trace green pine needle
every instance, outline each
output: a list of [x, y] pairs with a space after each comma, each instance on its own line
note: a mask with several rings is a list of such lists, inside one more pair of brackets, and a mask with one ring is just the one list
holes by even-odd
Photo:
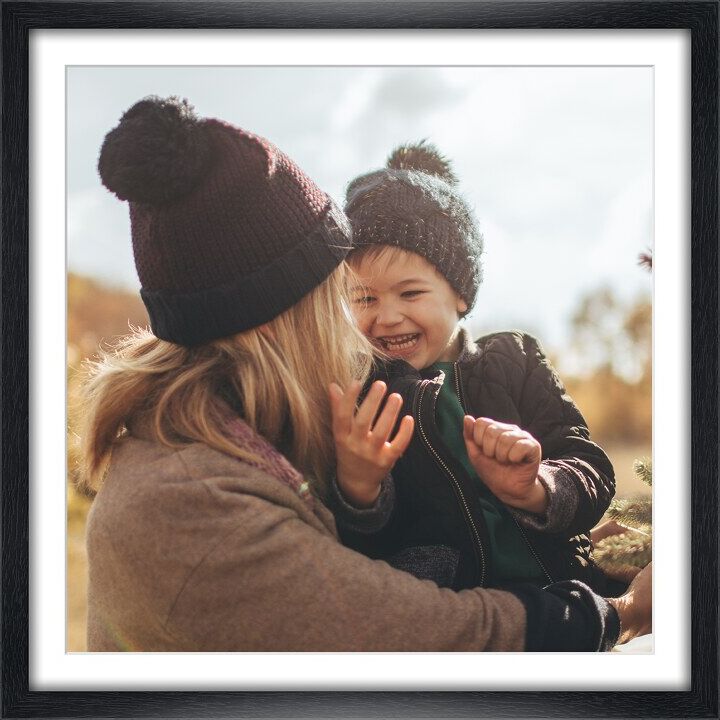
[[636, 495], [613, 500], [606, 514], [608, 518], [612, 519], [624, 525], [639, 529], [643, 526], [651, 526], [652, 522], [652, 498], [642, 495]]
[[652, 487], [652, 461], [648, 458], [635, 459], [633, 466], [636, 476], [649, 486]]
[[643, 568], [652, 560], [652, 535], [640, 535], [636, 533], [622, 533], [624, 534], [609, 537], [597, 543], [593, 553], [595, 561], [605, 570], [627, 566]]

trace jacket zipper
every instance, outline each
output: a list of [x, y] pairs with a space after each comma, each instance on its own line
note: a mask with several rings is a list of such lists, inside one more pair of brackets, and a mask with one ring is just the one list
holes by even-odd
[[460, 378], [459, 363], [455, 361], [454, 366], [454, 376], [456, 388], [456, 392], [462, 408], [465, 413], [467, 413], [463, 396], [460, 382]]
[[[526, 534], [523, 528], [515, 516], [510, 511], [510, 514], [519, 530], [528, 548], [546, 577], [551, 584], [555, 581], [552, 578]], [[467, 412], [465, 407], [460, 380], [460, 375], [459, 362], [454, 362], [456, 392], [464, 412]]]
[[551, 584], [555, 582], [554, 580], [547, 570], [536, 551], [534, 547], [527, 537], [522, 526], [515, 516], [511, 513], [510, 513], [514, 521], [533, 556], [548, 580]]
[[439, 455], [432, 446], [426, 434], [422, 423], [420, 409], [423, 395], [430, 381], [423, 379], [420, 389], [415, 398], [415, 414], [417, 418], [420, 434], [427, 447], [437, 462], [446, 473], [451, 480], [464, 509], [466, 518], [471, 528], [474, 540], [479, 551], [481, 564], [480, 579], [479, 585], [483, 587], [485, 580], [485, 576], [486, 564], [484, 551], [478, 530], [476, 526], [459, 483], [456, 478]]

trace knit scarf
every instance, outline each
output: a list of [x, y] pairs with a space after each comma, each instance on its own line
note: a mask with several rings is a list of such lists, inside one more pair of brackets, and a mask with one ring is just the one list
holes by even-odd
[[241, 447], [253, 455], [257, 460], [243, 460], [248, 464], [270, 474], [293, 491], [306, 505], [309, 509], [313, 511], [315, 501], [309, 484], [298, 470], [272, 445], [255, 431], [226, 405], [223, 403], [224, 426], [228, 437], [232, 439]]

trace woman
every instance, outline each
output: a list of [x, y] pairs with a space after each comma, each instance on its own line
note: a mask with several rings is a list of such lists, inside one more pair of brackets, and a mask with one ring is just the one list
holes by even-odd
[[370, 347], [350, 322], [344, 303], [345, 256], [350, 246], [348, 222], [329, 198], [286, 156], [267, 141], [216, 119], [198, 119], [186, 101], [151, 97], [132, 106], [105, 139], [98, 164], [103, 183], [120, 198], [129, 201], [133, 250], [153, 333], [137, 331], [97, 365], [86, 387], [84, 458], [88, 478], [99, 488], [88, 523], [89, 588], [88, 647], [89, 651], [213, 651], [606, 650], [617, 641], [621, 622], [624, 640], [644, 630], [649, 620], [649, 574], [638, 577], [631, 594], [607, 602], [579, 583], [561, 583], [544, 590], [520, 586], [512, 592], [482, 589], [453, 593], [355, 553], [339, 544], [333, 519], [322, 501], [335, 464], [327, 388], [334, 381], [345, 387], [368, 374]]

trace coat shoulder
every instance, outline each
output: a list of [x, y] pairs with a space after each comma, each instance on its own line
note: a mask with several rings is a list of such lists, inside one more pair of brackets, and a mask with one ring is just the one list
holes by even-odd
[[503, 355], [509, 359], [519, 362], [523, 362], [530, 357], [535, 357], [539, 354], [544, 356], [544, 353], [539, 340], [530, 334], [519, 330], [512, 330], [487, 334], [477, 339], [474, 344], [477, 352], [482, 354], [495, 353]]
[[114, 524], [126, 522], [136, 526], [145, 520], [149, 529], [153, 526], [154, 507], [175, 507], [181, 516], [191, 508], [196, 520], [202, 517], [215, 518], [218, 513], [224, 516], [240, 510], [251, 497], [289, 510], [312, 524], [317, 524], [317, 514], [282, 477], [201, 443], [193, 443], [173, 448], [158, 443], [130, 436], [120, 441], [114, 451], [109, 470], [94, 504], [98, 514], [113, 519]]

